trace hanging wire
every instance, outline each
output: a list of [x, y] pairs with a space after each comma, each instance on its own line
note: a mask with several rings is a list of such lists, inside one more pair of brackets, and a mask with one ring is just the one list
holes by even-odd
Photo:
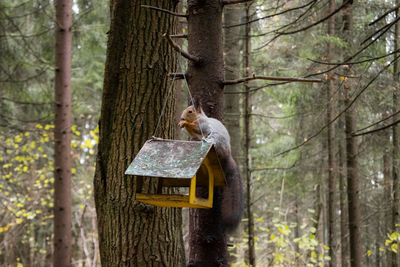
[[174, 85], [174, 83], [176, 76], [176, 72], [178, 67], [177, 65], [171, 84], [169, 88], [168, 93], [163, 105], [160, 116], [159, 117], [155, 128], [153, 133], [153, 137], [156, 136], [156, 133], [159, 126], [159, 124], [164, 113], [167, 103], [169, 97], [171, 93], [172, 89]]
[[[167, 103], [168, 99], [170, 95], [175, 82], [178, 69], [179, 65], [181, 68], [181, 70], [183, 74], [183, 76], [190, 100], [190, 101], [194, 107], [194, 99], [191, 93], [189, 86], [184, 70], [181, 60], [182, 58], [182, 49], [180, 46], [180, 54], [177, 60], [179, 64], [177, 64], [171, 84], [169, 88], [168, 93], [163, 105], [160, 116], [159, 117], [155, 128], [153, 133], [153, 137], [155, 137], [162, 117], [164, 113]], [[199, 126], [203, 140], [205, 137], [201, 127]], [[197, 115], [197, 112], [195, 108], [195, 112]]]
[[[182, 71], [186, 86], [190, 100], [194, 108], [195, 104], [194, 99], [191, 93], [188, 82], [186, 78], [186, 76], [183, 68], [182, 63], [180, 59], [182, 59], [182, 55], [180, 52], [180, 58], [179, 56], [178, 61], [181, 67], [181, 71]], [[205, 139], [204, 132], [203, 134], [202, 127], [201, 128], [199, 124], [199, 128], [201, 132], [202, 138]], [[197, 111], [195, 107], [195, 112], [197, 115]], [[180, 46], [180, 50], [182, 53], [182, 49]]]

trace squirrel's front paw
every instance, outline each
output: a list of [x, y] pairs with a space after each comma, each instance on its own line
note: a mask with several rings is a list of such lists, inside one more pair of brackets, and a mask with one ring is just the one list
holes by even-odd
[[185, 126], [186, 122], [185, 120], [181, 120], [178, 124], [179, 127], [182, 128]]

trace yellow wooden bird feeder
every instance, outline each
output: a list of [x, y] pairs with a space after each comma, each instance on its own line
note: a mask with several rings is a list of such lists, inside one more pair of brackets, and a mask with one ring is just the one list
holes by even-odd
[[[212, 208], [213, 200], [214, 187], [224, 187], [226, 184], [223, 171], [218, 160], [213, 144], [205, 141], [187, 141], [169, 140], [154, 138], [147, 141], [139, 152], [126, 171], [125, 174], [138, 176], [137, 183], [136, 200], [145, 203], [163, 207]], [[148, 194], [142, 193], [142, 185], [143, 177], [147, 177], [158, 179], [158, 189], [156, 194]], [[164, 194], [162, 189], [167, 187], [189, 188], [188, 194]], [[206, 197], [202, 197], [198, 195], [198, 189], [201, 187], [209, 190]]]

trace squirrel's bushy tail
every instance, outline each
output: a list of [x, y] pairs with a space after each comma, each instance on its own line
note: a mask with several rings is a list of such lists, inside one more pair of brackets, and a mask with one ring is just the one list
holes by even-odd
[[243, 196], [242, 183], [239, 169], [236, 163], [231, 156], [230, 156], [227, 162], [222, 163], [226, 181], [227, 184], [223, 191], [222, 196], [221, 211], [222, 221], [226, 230], [226, 231], [230, 232], [236, 229], [240, 222], [242, 217], [243, 211]]

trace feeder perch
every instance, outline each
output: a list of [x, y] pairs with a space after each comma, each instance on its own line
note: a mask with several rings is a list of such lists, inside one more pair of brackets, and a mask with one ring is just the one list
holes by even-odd
[[[136, 200], [145, 203], [163, 207], [212, 208], [214, 187], [224, 187], [226, 184], [223, 172], [217, 157], [213, 144], [205, 141], [187, 141], [158, 139], [152, 139], [147, 141], [139, 152], [124, 174], [137, 176], [137, 181]], [[142, 185], [143, 177], [148, 177], [158, 179], [158, 189], [156, 194], [146, 194], [142, 193]], [[167, 187], [189, 188], [189, 194], [164, 194], [162, 189]], [[197, 191], [200, 187], [208, 189], [208, 195], [206, 198], [198, 196]]]

